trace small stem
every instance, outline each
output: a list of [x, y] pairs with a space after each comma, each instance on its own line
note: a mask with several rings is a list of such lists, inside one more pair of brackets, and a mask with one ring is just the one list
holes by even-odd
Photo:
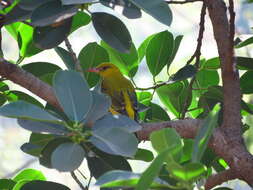
[[70, 41], [69, 42], [68, 38], [65, 39], [65, 44], [74, 61], [75, 63], [75, 70], [81, 73], [83, 73], [83, 72], [80, 62], [77, 57], [75, 53], [72, 48]]
[[75, 174], [73, 170], [71, 173], [70, 171], [70, 173], [72, 177], [76, 182], [82, 190], [88, 190], [86, 186], [85, 188], [83, 185], [79, 180]]

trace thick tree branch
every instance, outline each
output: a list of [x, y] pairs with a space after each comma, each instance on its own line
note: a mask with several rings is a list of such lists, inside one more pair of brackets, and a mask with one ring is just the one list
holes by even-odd
[[45, 100], [50, 104], [55, 107], [61, 110], [61, 108], [54, 94], [52, 87], [42, 81], [30, 73], [25, 71], [16, 65], [8, 62], [4, 59], [0, 59], [0, 76], [5, 78], [21, 86], [30, 91], [41, 98]]
[[205, 184], [205, 190], [209, 190], [216, 186], [221, 184], [230, 180], [236, 179], [238, 177], [236, 173], [236, 172], [231, 169], [230, 169], [223, 171], [219, 173], [213, 175], [208, 178]]

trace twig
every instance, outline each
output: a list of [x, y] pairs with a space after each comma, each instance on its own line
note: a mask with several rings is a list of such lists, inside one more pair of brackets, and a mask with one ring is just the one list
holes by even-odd
[[216, 186], [228, 181], [231, 180], [238, 178], [238, 177], [235, 171], [231, 169], [229, 169], [224, 171], [223, 171], [219, 173], [213, 175], [208, 178], [205, 184], [205, 190], [209, 190]]
[[82, 172], [78, 169], [77, 170], [81, 176], [85, 179], [87, 179]]
[[[204, 1], [203, 3], [200, 16], [199, 31], [199, 32], [197, 40], [197, 46], [195, 51], [191, 58], [187, 61], [187, 65], [191, 63], [194, 59], [195, 57], [195, 65], [198, 70], [199, 68], [201, 52], [202, 43], [204, 31], [205, 29], [205, 21], [206, 9], [206, 5]], [[188, 108], [187, 107], [192, 89], [192, 87], [196, 79], [196, 77], [193, 77], [190, 82], [188, 89], [188, 91], [186, 99], [184, 103], [184, 104], [181, 116], [180, 118], [182, 119], [185, 118], [186, 113]]]
[[83, 73], [82, 68], [80, 62], [72, 48], [72, 47], [69, 40], [68, 39], [67, 37], [65, 40], [65, 44], [74, 61], [75, 63], [75, 70], [81, 73]]
[[33, 159], [29, 160], [26, 162], [21, 166], [17, 169], [3, 177], [4, 178], [10, 178], [15, 175], [20, 171], [26, 168], [38, 160], [36, 159]]
[[176, 1], [172, 0], [170, 1], [166, 1], [167, 4], [182, 4], [191, 3], [203, 1], [204, 0], [192, 0], [180, 1]]
[[70, 173], [72, 177], [76, 182], [82, 190], [88, 190], [86, 186], [85, 188], [83, 185], [79, 180], [75, 174], [73, 170], [71, 173], [70, 171]]

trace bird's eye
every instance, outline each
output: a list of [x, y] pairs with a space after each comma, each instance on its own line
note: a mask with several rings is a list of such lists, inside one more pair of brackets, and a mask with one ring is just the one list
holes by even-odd
[[109, 68], [109, 66], [105, 66], [100, 69], [103, 71], [104, 71]]

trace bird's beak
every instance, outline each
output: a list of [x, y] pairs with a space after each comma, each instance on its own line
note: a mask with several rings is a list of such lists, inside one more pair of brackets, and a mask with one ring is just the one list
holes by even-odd
[[99, 69], [95, 68], [90, 68], [86, 71], [89, 72], [99, 73]]

